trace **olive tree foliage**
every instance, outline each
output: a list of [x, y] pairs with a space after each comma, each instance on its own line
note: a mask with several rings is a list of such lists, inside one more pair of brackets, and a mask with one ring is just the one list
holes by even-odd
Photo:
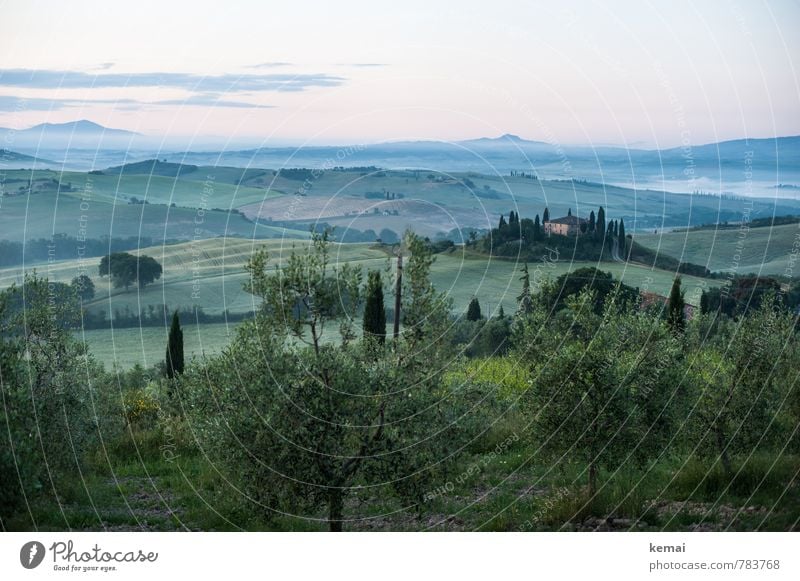
[[791, 436], [793, 420], [790, 416], [792, 392], [796, 391], [798, 351], [794, 317], [776, 304], [775, 296], [768, 296], [757, 310], [733, 323], [722, 325], [715, 340], [697, 346], [687, 357], [687, 371], [688, 383], [693, 389], [690, 399], [693, 403], [688, 425], [690, 441], [696, 442], [696, 453], [718, 460], [729, 475], [732, 471], [731, 456], [751, 453], [761, 446], [787, 443], [785, 439]]
[[614, 301], [608, 301], [600, 315], [595, 312], [596, 298], [593, 291], [585, 290], [566, 299], [567, 308], [555, 317], [549, 317], [542, 305], [537, 305], [530, 315], [518, 322], [514, 335], [518, 358], [530, 362], [533, 386], [523, 395], [521, 406], [532, 418], [530, 438], [543, 457], [552, 461], [577, 461], [586, 466], [589, 495], [596, 494], [600, 469], [616, 469], [629, 462], [641, 464], [655, 457], [666, 445], [675, 416], [669, 403], [674, 394], [681, 347], [664, 323], [644, 313], [621, 307]]
[[98, 409], [106, 409], [99, 404], [96, 383], [101, 374], [100, 368], [88, 354], [84, 346], [72, 337], [70, 327], [77, 320], [78, 314], [74, 302], [54, 299], [48, 280], [34, 275], [26, 275], [23, 287], [12, 287], [0, 293], [0, 384], [2, 394], [0, 472], [2, 476], [0, 499], [0, 516], [4, 519], [22, 509], [24, 502], [39, 492], [57, 492], [59, 476], [67, 471], [74, 472], [81, 464], [98, 431]]
[[454, 452], [441, 443], [464, 431], [458, 405], [447, 406], [447, 400], [465, 400], [456, 388], [449, 391], [442, 386], [446, 340], [447, 302], [436, 294], [429, 282], [430, 254], [415, 236], [407, 236], [407, 246], [413, 253], [407, 265], [403, 291], [404, 330], [400, 338], [382, 345], [357, 339], [354, 323], [362, 298], [362, 272], [357, 266], [331, 264], [328, 233], [314, 234], [308, 248], [293, 252], [283, 264], [270, 269], [267, 252], [255, 252], [246, 268], [250, 276], [245, 288], [264, 301], [254, 320], [242, 324], [229, 348], [201, 368], [188, 369], [181, 379], [201, 444], [227, 471], [248, 500], [259, 504], [268, 514], [285, 513], [326, 520], [331, 531], [343, 530], [345, 498], [350, 494], [395, 493], [410, 502], [418, 502]]

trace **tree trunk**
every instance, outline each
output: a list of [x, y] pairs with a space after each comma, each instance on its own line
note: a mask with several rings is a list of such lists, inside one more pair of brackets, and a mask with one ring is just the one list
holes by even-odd
[[398, 339], [400, 328], [402, 283], [403, 265], [402, 248], [398, 254], [395, 287], [395, 304], [394, 311], [393, 334], [394, 339]]
[[588, 473], [589, 487], [589, 493], [590, 497], [594, 497], [596, 493], [597, 487], [597, 468], [596, 464], [593, 460], [589, 465]]
[[330, 532], [342, 532], [343, 504], [343, 494], [341, 488], [332, 488], [329, 492], [329, 528]]
[[730, 476], [732, 472], [730, 459], [727, 448], [725, 444], [725, 439], [721, 428], [717, 427], [715, 430], [716, 434], [717, 444], [724, 470], [725, 470], [726, 476]]

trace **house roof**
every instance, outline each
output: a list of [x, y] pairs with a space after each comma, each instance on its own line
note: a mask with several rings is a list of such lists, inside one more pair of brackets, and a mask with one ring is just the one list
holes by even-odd
[[585, 219], [575, 216], [568, 216], [549, 220], [549, 222], [555, 224], [578, 225], [589, 222]]

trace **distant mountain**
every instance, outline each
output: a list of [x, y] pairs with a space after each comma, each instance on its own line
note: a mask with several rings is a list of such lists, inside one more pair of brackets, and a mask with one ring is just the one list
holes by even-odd
[[61, 123], [43, 123], [24, 130], [17, 133], [45, 133], [48, 135], [98, 135], [124, 137], [133, 137], [141, 134], [125, 130], [109, 128], [88, 120], [78, 120], [76, 121]]
[[79, 120], [65, 123], [43, 123], [26, 129], [16, 130], [5, 128], [0, 128], [0, 135], [6, 138], [7, 142], [13, 142], [15, 147], [23, 149], [45, 150], [74, 149], [115, 149], [128, 147], [134, 139], [140, 137], [139, 133], [118, 129], [108, 128], [88, 120]]
[[[796, 166], [800, 165], [800, 136], [786, 136], [788, 137], [744, 139], [731, 140], [715, 143], [705, 144], [691, 147], [691, 153], [698, 158], [705, 159], [728, 161], [739, 164], [743, 163], [746, 158], [751, 157], [754, 163], [775, 163], [779, 158], [782, 163], [789, 163]], [[687, 151], [683, 148], [671, 148], [659, 151], [663, 157], [672, 157], [678, 155], [686, 156]]]
[[540, 148], [544, 147], [552, 149], [553, 145], [540, 141], [527, 140], [513, 134], [506, 134], [495, 138], [485, 137], [457, 142], [459, 145], [483, 147], [510, 146], [522, 148], [529, 148], [531, 147]]

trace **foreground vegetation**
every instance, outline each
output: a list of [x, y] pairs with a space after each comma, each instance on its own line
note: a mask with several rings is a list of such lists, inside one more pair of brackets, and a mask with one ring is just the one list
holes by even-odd
[[[71, 334], [75, 319], [66, 302], [48, 302], [48, 281], [28, 277], [29, 299], [23, 311], [13, 308], [17, 288], [2, 293], [0, 361], [4, 404], [0, 512], [3, 529], [409, 530], [797, 530], [800, 517], [798, 442], [800, 400], [795, 383], [800, 353], [795, 319], [785, 307], [780, 291], [761, 295], [759, 305], [727, 315], [716, 310], [684, 321], [680, 283], [674, 282], [671, 305], [643, 305], [634, 289], [596, 271], [533, 285], [531, 271], [519, 273], [515, 307], [506, 313], [470, 306], [469, 317], [453, 318], [450, 298], [431, 282], [434, 258], [425, 242], [410, 234], [400, 298], [402, 324], [396, 339], [374, 306], [379, 294], [393, 305], [395, 286], [359, 268], [332, 260], [331, 245], [323, 234], [273, 267], [268, 252], [257, 252], [247, 261], [246, 291], [260, 300], [256, 317], [239, 325], [232, 343], [219, 356], [190, 361], [170, 380], [156, 370], [105, 371]], [[358, 328], [365, 299], [369, 306], [363, 337]]]

